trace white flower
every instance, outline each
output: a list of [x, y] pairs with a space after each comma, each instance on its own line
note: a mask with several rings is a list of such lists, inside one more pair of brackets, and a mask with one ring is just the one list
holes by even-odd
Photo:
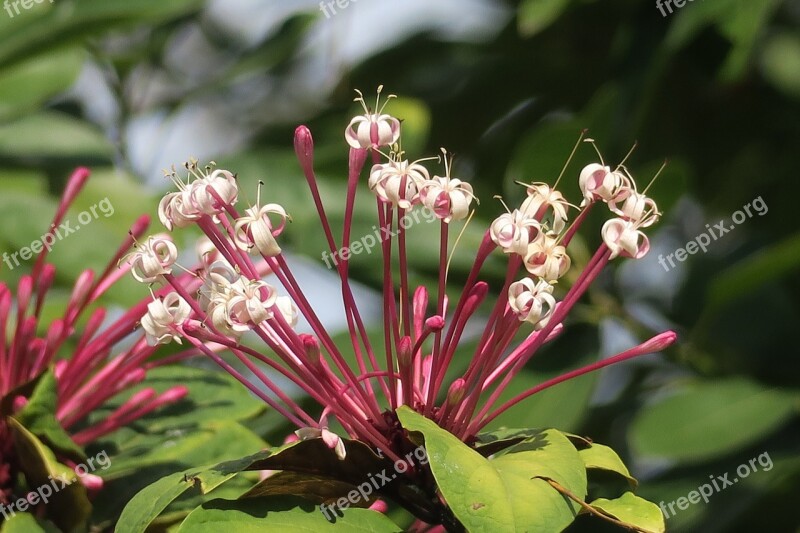
[[365, 149], [369, 148], [392, 145], [398, 141], [400, 134], [400, 124], [399, 120], [387, 114], [382, 113], [383, 108], [394, 95], [389, 95], [382, 108], [379, 102], [382, 85], [378, 89], [378, 99], [376, 103], [376, 112], [372, 113], [368, 108], [360, 92], [356, 91], [360, 96], [354, 100], [361, 103], [365, 111], [364, 115], [357, 116], [352, 119], [345, 130], [345, 137], [348, 144], [353, 148], [357, 149], [361, 148]]
[[238, 280], [240, 276], [230, 265], [225, 259], [214, 262], [205, 269], [205, 277], [204, 282], [198, 291], [198, 305], [209, 313], [209, 308], [217, 299], [222, 298], [233, 289], [232, 284]]
[[427, 181], [421, 186], [419, 196], [423, 205], [434, 213], [436, 217], [447, 223], [464, 219], [468, 216], [470, 203], [474, 197], [471, 184], [447, 177], [434, 176], [432, 180]]
[[[624, 188], [617, 197], [608, 202], [610, 210], [624, 219], [632, 221], [638, 227], [649, 227], [659, 220], [661, 214], [658, 210], [657, 206], [654, 200], [641, 193], [636, 192], [633, 188]], [[621, 208], [616, 204], [622, 202]]]
[[601, 232], [603, 240], [612, 253], [610, 257], [612, 259], [620, 255], [626, 257], [638, 259], [644, 256], [648, 252], [650, 247], [649, 240], [645, 234], [638, 230], [638, 226], [632, 221], [619, 218], [609, 219], [604, 225]]
[[504, 213], [494, 220], [490, 227], [490, 235], [493, 241], [508, 254], [515, 253], [524, 256], [527, 252], [528, 245], [535, 240], [541, 233], [541, 226], [539, 222], [533, 218], [518, 210], [515, 210], [510, 213]]
[[509, 305], [520, 321], [526, 321], [534, 325], [536, 331], [546, 326], [555, 307], [556, 303], [552, 294], [553, 286], [545, 280], [541, 280], [535, 283], [531, 278], [525, 278], [511, 284], [508, 291]]
[[[188, 190], [188, 195], [191, 205], [198, 211], [207, 215], [215, 215], [223, 210], [223, 205], [234, 205], [238, 196], [238, 186], [234, 176], [230, 171], [218, 169], [211, 174], [195, 181], [191, 184]], [[211, 193], [212, 189], [222, 201], [222, 203]]]
[[558, 244], [558, 239], [554, 236], [545, 234], [540, 238], [533, 242], [528, 246], [524, 261], [526, 269], [532, 274], [540, 277], [549, 282], [555, 281], [566, 273], [570, 266], [571, 262], [564, 246]]
[[587, 165], [581, 172], [579, 179], [579, 185], [584, 198], [581, 207], [598, 200], [608, 202], [613, 199], [619, 194], [623, 187], [630, 187], [631, 183], [630, 179], [622, 173], [618, 171], [611, 171], [610, 167], [595, 163]]
[[564, 228], [567, 216], [568, 203], [561, 193], [553, 189], [548, 185], [544, 183], [534, 183], [526, 185], [528, 197], [522, 203], [520, 210], [528, 216], [532, 218], [542, 219], [546, 213], [547, 208], [552, 208], [552, 223], [551, 227], [554, 231], [559, 232]]
[[177, 248], [167, 234], [160, 234], [149, 237], [144, 243], [138, 244], [136, 251], [128, 255], [127, 260], [131, 267], [131, 273], [136, 280], [143, 283], [153, 283], [161, 279], [163, 275], [171, 273], [171, 268], [177, 259]]
[[216, 267], [209, 273], [205, 284], [198, 299], [200, 305], [205, 305], [212, 324], [219, 332], [234, 338], [238, 338], [254, 326], [273, 317], [273, 307], [276, 303], [277, 296], [274, 287], [260, 280], [252, 280], [243, 276], [236, 276], [235, 280], [231, 282], [231, 272], [227, 266], [215, 263]]
[[372, 167], [368, 183], [370, 189], [374, 191], [376, 195], [384, 201], [404, 209], [410, 208], [418, 199], [418, 187], [430, 179], [427, 169], [419, 163], [410, 163], [406, 161], [391, 161], [384, 164], [377, 164]]
[[217, 331], [226, 336], [237, 340], [242, 335], [251, 329], [251, 325], [236, 320], [229, 314], [226, 300], [224, 299], [224, 295], [218, 295], [218, 298], [214, 298], [207, 313], [210, 320], [213, 326]]
[[[240, 249], [250, 251], [254, 248], [266, 257], [274, 257], [282, 252], [275, 238], [280, 235], [285, 227], [288, 216], [283, 207], [277, 204], [268, 204], [262, 207], [257, 205], [246, 210], [246, 215], [236, 220], [235, 227], [235, 243]], [[269, 218], [269, 214], [276, 214], [280, 218], [280, 222], [275, 228]]]
[[141, 324], [145, 332], [148, 345], [153, 346], [157, 344], [166, 344], [174, 340], [180, 344], [181, 340], [179, 334], [175, 332], [174, 326], [182, 324], [188, 317], [191, 312], [190, 305], [176, 293], [172, 291], [161, 300], [154, 300], [147, 305], [148, 312], [141, 318]]
[[164, 196], [159, 203], [158, 212], [159, 219], [164, 226], [170, 231], [175, 227], [182, 228], [190, 225], [200, 218], [201, 214], [191, 203], [189, 199], [189, 190], [168, 193]]
[[205, 235], [201, 235], [195, 242], [195, 251], [200, 263], [205, 266], [209, 267], [218, 261], [228, 264], [226, 259], [221, 254], [214, 243]]
[[298, 323], [299, 313], [296, 306], [290, 297], [286, 296], [278, 296], [275, 301], [275, 305], [281, 313], [285, 320], [291, 327], [295, 327]]
[[201, 170], [196, 161], [193, 159], [183, 165], [189, 172], [189, 181], [185, 184], [178, 176], [174, 169], [165, 173], [178, 187], [179, 191], [166, 194], [159, 203], [158, 216], [163, 225], [170, 231], [175, 227], [185, 227], [196, 221], [203, 215], [215, 216], [222, 211], [224, 205], [232, 205], [236, 202], [238, 195], [238, 186], [234, 176], [230, 171], [218, 169], [212, 172], [213, 162]]
[[251, 280], [243, 276], [232, 286], [232, 292], [226, 303], [227, 312], [230, 319], [241, 324], [249, 323], [256, 325], [273, 317], [273, 313], [271, 309], [275, 302], [277, 296], [274, 288], [262, 280]]

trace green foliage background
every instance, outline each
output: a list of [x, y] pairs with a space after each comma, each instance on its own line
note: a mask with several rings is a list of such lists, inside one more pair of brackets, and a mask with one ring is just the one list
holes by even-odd
[[[490, 198], [501, 193], [510, 205], [523, 196], [514, 180], [554, 181], [580, 130], [587, 127], [608, 161], [618, 162], [638, 140], [628, 166], [645, 184], [667, 156], [671, 164], [650, 191], [667, 215], [651, 235], [655, 249], [645, 262], [610, 268], [572, 319], [572, 326], [519, 379], [519, 389], [608, 352], [615, 341], [622, 349], [660, 328], [677, 328], [680, 344], [661, 356], [559, 386], [527, 402], [501, 421], [510, 426], [552, 426], [590, 436], [619, 450], [641, 482], [640, 494], [654, 501], [671, 501], [765, 452], [775, 462], [771, 471], [760, 471], [667, 521], [671, 531], [792, 531], [798, 526], [800, 368], [796, 330], [800, 317], [800, 227], [796, 221], [797, 148], [800, 143], [800, 3], [796, 0], [712, 0], [691, 3], [663, 18], [652, 1], [530, 0], [499, 2], [498, 32], [469, 39], [448, 38], [420, 17], [418, 30], [349, 63], [332, 48], [322, 68], [328, 84], [319, 91], [288, 98], [317, 31], [361, 32], [354, 11], [381, 8], [381, 25], [392, 26], [395, 3], [365, 0], [326, 20], [312, 3], [306, 12], [265, 1], [262, 11], [275, 18], [275, 32], [249, 42], [210, 14], [209, 4], [196, 0], [57, 0], [0, 21], [0, 252], [12, 253], [44, 233], [66, 176], [75, 165], [90, 165], [95, 175], [73, 211], [77, 213], [108, 195], [116, 213], [85, 228], [54, 250], [62, 306], [72, 281], [87, 266], [100, 268], [138, 213], [154, 212], [158, 190], [164, 188], [131, 139], [143, 117], [171, 119], [203, 109], [222, 110], [199, 127], [220, 130], [219, 150], [176, 155], [175, 164], [192, 154], [213, 159], [237, 172], [252, 198], [258, 178], [266, 181], [265, 197], [286, 205], [295, 220], [287, 234], [287, 248], [317, 262], [324, 245], [303, 180], [293, 160], [291, 133], [298, 122], [308, 123], [315, 135], [323, 193], [335, 220], [342, 220], [346, 155], [341, 131], [354, 112], [353, 88], [369, 93], [380, 83], [401, 98], [388, 109], [407, 121], [405, 148], [413, 159], [436, 153], [441, 145], [457, 154], [455, 174], [471, 181], [483, 202], [453, 264], [452, 285], [462, 280], [481, 230], [502, 208]], [[669, 253], [759, 196], [770, 209], [667, 273], [656, 262], [657, 253]], [[78, 79], [104, 87], [117, 112], [99, 117], [93, 100], [79, 99], [72, 88]], [[435, 246], [419, 234], [415, 280], [436, 277]], [[278, 443], [288, 429], [268, 414], [247, 423], [262, 438]], [[573, 253], [577, 270], [599, 238], [600, 220], [591, 219]], [[569, 169], [563, 190], [573, 202], [578, 198], [577, 169], [595, 157], [585, 146]], [[125, 279], [105, 303], [123, 305], [141, 298], [141, 287]], [[373, 257], [361, 255], [354, 262], [353, 273], [366, 284], [378, 287]], [[374, 222], [368, 210], [359, 214], [353, 234], [366, 233]], [[0, 278], [13, 284], [24, 270], [1, 267]], [[570, 531], [599, 531], [596, 522], [579, 519]], [[202, 39], [187, 55], [175, 51]], [[169, 135], [150, 140], [151, 151]]]

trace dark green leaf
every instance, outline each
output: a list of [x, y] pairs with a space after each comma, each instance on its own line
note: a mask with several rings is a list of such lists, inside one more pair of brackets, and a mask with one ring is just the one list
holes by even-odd
[[28, 485], [34, 489], [52, 486], [53, 480], [62, 479], [69, 481], [68, 486], [62, 488], [62, 482], [56, 482], [59, 490], [53, 490], [46, 507], [48, 518], [64, 531], [80, 530], [85, 525], [91, 509], [86, 490], [72, 469], [62, 464], [58, 463], [52, 451], [48, 448], [34, 435], [12, 417], [8, 417], [8, 422], [14, 438], [15, 450]]
[[327, 520], [322, 512], [313, 504], [298, 499], [278, 498], [262, 498], [236, 501], [214, 500], [193, 511], [181, 525], [179, 531], [187, 533], [217, 532], [223, 530], [246, 533], [253, 532], [300, 532], [317, 533], [321, 530], [338, 530], [346, 532], [362, 532], [367, 533], [400, 532], [401, 530], [384, 515], [375, 511], [355, 508], [347, 509], [335, 517], [332, 522]]

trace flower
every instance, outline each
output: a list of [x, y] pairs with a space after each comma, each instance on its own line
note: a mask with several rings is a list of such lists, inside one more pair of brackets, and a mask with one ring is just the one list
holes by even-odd
[[173, 340], [181, 344], [180, 337], [175, 327], [182, 324], [191, 313], [191, 307], [177, 293], [171, 292], [162, 299], [151, 301], [147, 307], [147, 313], [141, 320], [141, 324], [146, 333], [147, 343], [151, 346], [158, 344], [166, 344]]
[[[254, 249], [266, 257], [273, 257], [281, 253], [281, 249], [278, 245], [275, 237], [279, 236], [285, 227], [288, 216], [283, 207], [277, 204], [267, 204], [260, 208], [257, 204], [253, 207], [246, 209], [246, 215], [237, 219], [235, 223], [235, 243], [240, 249], [250, 251]], [[278, 215], [280, 222], [275, 228], [269, 218], [270, 214]]]
[[[129, 270], [144, 283], [153, 283], [168, 274], [177, 254], [175, 246], [167, 236], [159, 235], [136, 245], [149, 225], [150, 217], [143, 215], [135, 221], [129, 232], [99, 274], [87, 269], [77, 279], [63, 312], [47, 323], [43, 310], [55, 281], [56, 268], [47, 262], [49, 248], [42, 251], [29, 274], [23, 275], [15, 288], [0, 281], [0, 400], [11, 407], [11, 416], [17, 415], [29, 401], [32, 382], [42, 383], [50, 368], [57, 390], [57, 402], [53, 417], [78, 446], [84, 446], [168, 404], [178, 401], [189, 392], [183, 385], [177, 385], [160, 394], [147, 387], [102, 417], [91, 417], [92, 413], [113, 398], [143, 381], [147, 373], [145, 365], [156, 350], [150, 341], [165, 333], [163, 328], [169, 323], [178, 323], [188, 317], [188, 305], [163, 289], [156, 291], [157, 301], [148, 296], [114, 319], [98, 301]], [[4, 412], [0, 417], [0, 505], [23, 495], [17, 483], [23, 471], [7, 419]], [[90, 176], [87, 168], [78, 168], [69, 178], [51, 227], [58, 226]], [[196, 285], [195, 277], [188, 273], [171, 278], [182, 289]], [[103, 484], [100, 477], [79, 477], [88, 488], [97, 489]], [[131, 336], [140, 320], [145, 326], [145, 333]], [[58, 462], [70, 465], [69, 459], [54, 449]], [[122, 259], [133, 244], [137, 249], [126, 262]]]
[[289, 296], [278, 296], [275, 300], [275, 305], [278, 309], [289, 326], [294, 327], [297, 325], [299, 318], [299, 312], [297, 307]]
[[607, 220], [603, 226], [601, 232], [603, 240], [610, 250], [612, 259], [620, 255], [626, 257], [638, 259], [644, 256], [650, 249], [649, 240], [645, 234], [638, 230], [638, 226], [634, 221], [618, 218]]
[[630, 186], [630, 179], [618, 171], [611, 171], [610, 167], [595, 163], [587, 165], [581, 172], [579, 179], [579, 186], [584, 199], [580, 206], [583, 207], [597, 200], [608, 202], [614, 199], [624, 187]]
[[383, 113], [383, 109], [390, 99], [395, 98], [395, 95], [388, 95], [387, 99], [383, 106], [380, 106], [380, 96], [383, 87], [379, 85], [376, 106], [376, 112], [372, 113], [367, 106], [361, 93], [357, 90], [358, 96], [354, 101], [360, 102], [366, 114], [354, 117], [350, 122], [345, 130], [345, 138], [349, 146], [356, 149], [365, 149], [391, 145], [399, 140], [400, 132], [400, 123], [398, 119]]
[[458, 221], [467, 217], [469, 213], [469, 207], [474, 197], [472, 186], [468, 183], [464, 182], [459, 179], [450, 177], [450, 167], [446, 155], [446, 151], [442, 149], [445, 159], [445, 168], [446, 172], [444, 177], [436, 176], [421, 185], [419, 194], [422, 204], [431, 211], [439, 219], [448, 224], [452, 221]]
[[[608, 202], [610, 210], [624, 219], [632, 222], [639, 227], [649, 227], [658, 221], [660, 217], [660, 213], [654, 200], [641, 193], [636, 192], [632, 187], [623, 188], [618, 196]], [[621, 208], [616, 204], [622, 202]]]
[[508, 291], [509, 305], [520, 321], [525, 321], [534, 325], [534, 329], [538, 330], [546, 326], [556, 304], [555, 299], [552, 295], [553, 286], [543, 279], [536, 283], [530, 278], [523, 278], [522, 280], [512, 283]]
[[148, 238], [143, 244], [137, 245], [137, 250], [128, 256], [128, 262], [131, 267], [131, 273], [136, 280], [145, 283], [154, 283], [161, 280], [163, 275], [171, 273], [171, 268], [177, 259], [177, 249], [169, 236], [165, 234], [160, 234]]
[[191, 205], [187, 191], [171, 192], [164, 196], [160, 202], [158, 208], [158, 215], [160, 220], [168, 230], [172, 231], [174, 227], [186, 227], [193, 223], [200, 218], [200, 213]]
[[501, 248], [505, 253], [509, 254], [514, 253], [520, 255], [525, 255], [530, 243], [538, 239], [542, 231], [540, 222], [531, 216], [520, 210], [515, 209], [514, 211], [500, 215], [492, 224], [489, 231], [493, 242]]
[[238, 195], [238, 187], [234, 175], [230, 172], [226, 170], [216, 170], [208, 176], [202, 177], [193, 182], [189, 190], [189, 199], [193, 207], [198, 211], [207, 215], [214, 215], [220, 212], [223, 205], [235, 205]]
[[404, 209], [410, 208], [418, 199], [418, 188], [430, 179], [427, 169], [419, 163], [410, 163], [406, 161], [399, 161], [391, 160], [387, 163], [374, 165], [370, 173], [369, 186], [381, 200]]
[[541, 234], [539, 238], [529, 244], [525, 253], [524, 262], [525, 266], [529, 273], [552, 282], [563, 276], [570, 268], [571, 261], [566, 252], [565, 246], [559, 244], [559, 240], [553, 234]]
[[228, 315], [235, 318], [239, 323], [250, 323], [256, 325], [273, 317], [272, 307], [275, 303], [277, 296], [275, 289], [265, 282], [258, 280], [251, 280], [243, 276], [232, 286], [231, 295], [227, 302]]
[[192, 159], [183, 165], [190, 173], [189, 178], [185, 184], [178, 177], [174, 169], [164, 173], [178, 186], [179, 191], [169, 193], [163, 197], [159, 204], [158, 211], [159, 219], [170, 232], [176, 227], [180, 228], [185, 227], [197, 221], [204, 215], [216, 216], [224, 204], [235, 205], [238, 195], [238, 187], [235, 176], [227, 170], [213, 170], [214, 164], [210, 164], [203, 169], [198, 166], [197, 160]]
[[[278, 242], [286, 217], [282, 207], [271, 204], [246, 208], [244, 217], [232, 203], [222, 205], [215, 221], [206, 215], [195, 222], [217, 249], [216, 260], [199, 273], [203, 286], [197, 293], [179, 292], [196, 312], [178, 329], [185, 338], [227, 369], [202, 343], [210, 341], [224, 347], [253, 370], [257, 361], [276, 369], [319, 405], [322, 415], [314, 417], [304, 405], [283, 392], [282, 384], [260, 370], [249, 377], [233, 375], [299, 428], [297, 434], [302, 439], [321, 438], [340, 460], [345, 457], [344, 440], [328, 431], [328, 417], [334, 417], [347, 434], [396, 461], [401, 459], [403, 437], [396, 411], [402, 404], [410, 407], [470, 444], [477, 433], [505, 410], [533, 394], [558, 382], [554, 380], [533, 387], [501, 404], [510, 382], [542, 346], [560, 332], [568, 314], [611, 259], [619, 255], [639, 255], [642, 247], [631, 248], [629, 238], [640, 239], [636, 222], [615, 217], [604, 226], [602, 243], [557, 304], [554, 285], [572, 266], [567, 248], [590, 208], [586, 205], [567, 229], [567, 200], [556, 188], [540, 182], [527, 185], [528, 195], [522, 205], [496, 218], [486, 230], [461, 293], [449, 302], [446, 293], [447, 270], [452, 249], [449, 234], [450, 224], [467, 218], [474, 195], [470, 184], [450, 176], [451, 161], [445, 156], [445, 175], [431, 178], [421, 160], [410, 164], [393, 150], [387, 158], [374, 147], [398, 141], [392, 120], [378, 113], [354, 119], [347, 129], [351, 148], [341, 242], [333, 233], [314, 171], [314, 141], [308, 128], [300, 125], [295, 132], [295, 151], [319, 216], [321, 230], [333, 255], [350, 239], [359, 182], [368, 169], [366, 183], [379, 200], [373, 203], [381, 233], [381, 268], [376, 269], [383, 277], [383, 337], [380, 346], [374, 345], [354, 296], [346, 257], [336, 263], [349, 335], [347, 346], [339, 346], [321, 322]], [[402, 223], [407, 211], [421, 204], [439, 218], [439, 285], [434, 295], [425, 286], [413, 287], [407, 260], [410, 232]], [[631, 177], [602, 166], [584, 169], [579, 179], [585, 200], [606, 199], [630, 217], [640, 213], [621, 196], [622, 186], [635, 186]], [[463, 332], [484, 303], [492, 309], [467, 368], [450, 380], [455, 352], [464, 345]], [[660, 349], [675, 341], [671, 332], [651, 342], [567, 374], [569, 378]], [[490, 286], [479, 277], [491, 254], [499, 248], [508, 260], [505, 282], [494, 291], [501, 298], [489, 298]], [[239, 343], [240, 334], [250, 329], [264, 344], [263, 351]], [[267, 265], [258, 269], [250, 256], [239, 251], [256, 247]], [[273, 288], [260, 279], [266, 269], [278, 279]], [[299, 333], [293, 328], [301, 315], [311, 333]], [[269, 211], [283, 218], [275, 229], [266, 215]], [[422, 239], [430, 238], [430, 231], [420, 233]], [[353, 354], [353, 364], [343, 354]], [[530, 329], [521, 337], [522, 327]]]
[[567, 219], [567, 211], [569, 204], [560, 192], [556, 191], [546, 184], [542, 183], [533, 183], [526, 186], [528, 196], [522, 204], [520, 210], [531, 218], [536, 217], [543, 218], [547, 209], [552, 210], [552, 223], [549, 227], [554, 231], [559, 232], [563, 230]]

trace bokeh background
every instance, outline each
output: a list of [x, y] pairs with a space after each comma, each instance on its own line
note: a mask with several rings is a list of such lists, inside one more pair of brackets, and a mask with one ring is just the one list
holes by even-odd
[[[666, 215], [650, 233], [653, 250], [643, 261], [618, 261], [606, 271], [569, 322], [568, 332], [532, 363], [517, 383], [517, 391], [585, 362], [614, 354], [668, 327], [679, 332], [681, 342], [666, 352], [560, 385], [511, 410], [499, 423], [518, 427], [551, 426], [583, 434], [621, 451], [649, 500], [669, 502], [765, 453], [774, 464], [668, 519], [668, 531], [798, 531], [800, 486], [800, 354], [797, 331], [800, 320], [800, 225], [796, 220], [800, 125], [800, 0], [710, 0], [689, 2], [663, 17], [653, 0], [352, 0], [323, 9], [314, 0], [54, 0], [16, 11], [0, 10], [0, 253], [16, 251], [44, 233], [67, 175], [77, 165], [90, 165], [94, 174], [74, 213], [108, 197], [116, 209], [58, 245], [53, 252], [63, 304], [72, 281], [84, 267], [100, 267], [140, 212], [154, 213], [158, 196], [170, 185], [161, 171], [192, 156], [237, 171], [248, 199], [255, 200], [257, 180], [264, 180], [263, 200], [285, 204], [294, 219], [284, 242], [330, 327], [344, 331], [334, 278], [319, 258], [325, 244], [292, 149], [292, 130], [302, 122], [314, 131], [324, 198], [336, 222], [342, 219], [347, 152], [342, 129], [359, 108], [352, 100], [357, 87], [370, 99], [379, 84], [400, 97], [386, 109], [404, 120], [404, 148], [412, 159], [435, 155], [442, 146], [456, 154], [454, 175], [473, 183], [482, 201], [454, 259], [449, 280], [456, 291], [484, 228], [503, 208], [494, 196], [517, 205], [525, 193], [514, 181], [554, 181], [582, 129], [587, 128], [609, 163], [619, 162], [637, 141], [638, 146], [626, 163], [641, 184], [647, 183], [666, 158], [670, 163], [649, 191]], [[767, 208], [668, 272], [658, 264], [658, 255], [670, 253], [759, 197]], [[352, 271], [361, 283], [359, 298], [366, 309], [379, 309], [377, 256], [355, 256]], [[422, 229], [415, 235], [414, 282], [437, 277], [436, 243]], [[576, 272], [599, 242], [600, 219], [590, 218], [571, 250]], [[560, 187], [574, 203], [578, 202], [577, 171], [597, 157], [590, 145], [581, 146]], [[253, 421], [251, 430], [276, 443], [289, 429], [267, 414]], [[127, 281], [110, 293], [106, 304], [121, 306], [141, 298], [142, 287]], [[372, 210], [359, 211], [353, 236], [371, 232]], [[185, 450], [171, 459], [174, 470], [196, 466], [198, 458]], [[0, 266], [0, 278], [13, 284], [25, 269]], [[600, 531], [599, 523], [580, 519], [570, 530]], [[503, 270], [500, 257], [487, 272], [500, 283]]]

